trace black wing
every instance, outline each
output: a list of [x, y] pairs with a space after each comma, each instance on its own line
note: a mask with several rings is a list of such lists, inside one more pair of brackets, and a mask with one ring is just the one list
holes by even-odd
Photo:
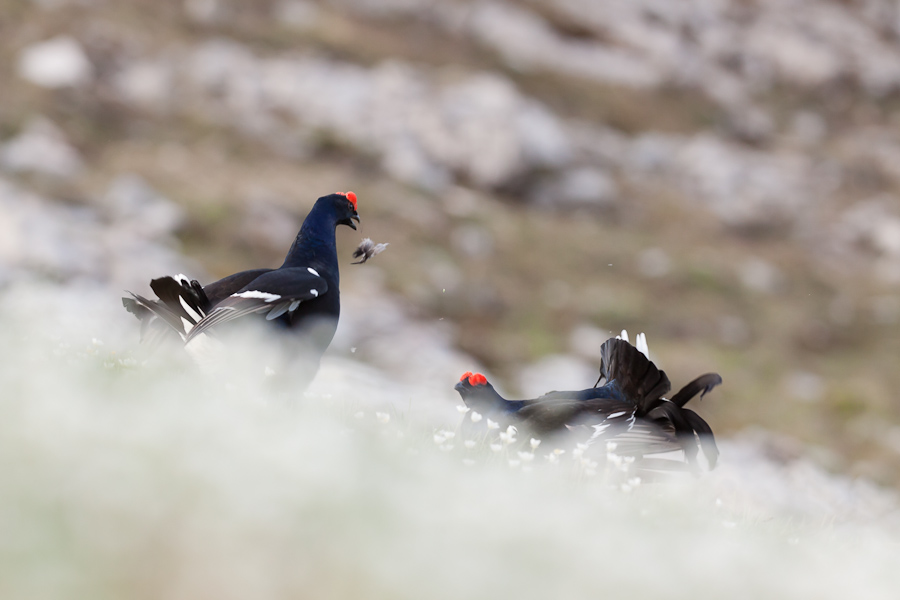
[[274, 270], [264, 273], [224, 299], [215, 306], [210, 313], [197, 323], [187, 334], [185, 343], [206, 332], [211, 328], [253, 313], [265, 313], [269, 321], [296, 309], [301, 302], [315, 299], [328, 291], [328, 283], [312, 268], [297, 267]]
[[272, 271], [274, 269], [262, 268], [243, 271], [228, 276], [204, 286], [204, 291], [209, 300], [211, 306], [214, 307], [234, 293], [242, 290], [246, 286], [264, 274]]

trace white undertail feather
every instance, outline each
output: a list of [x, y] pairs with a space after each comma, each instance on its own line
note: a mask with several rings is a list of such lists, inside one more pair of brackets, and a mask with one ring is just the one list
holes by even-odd
[[642, 332], [637, 335], [635, 345], [636, 349], [650, 359], [649, 348], [647, 342], [645, 333]]
[[193, 318], [195, 323], [200, 321], [202, 319], [202, 315], [192, 308], [186, 301], [183, 297], [179, 296], [180, 303], [187, 314], [192, 318]]
[[[636, 335], [635, 344], [636, 349], [650, 359], [649, 350], [645, 333], [640, 333]], [[620, 334], [616, 336], [616, 338], [630, 343], [628, 332], [623, 329]]]

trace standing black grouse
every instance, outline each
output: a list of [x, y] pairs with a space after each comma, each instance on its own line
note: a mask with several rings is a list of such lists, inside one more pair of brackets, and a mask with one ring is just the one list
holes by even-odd
[[158, 341], [174, 331], [187, 344], [226, 323], [252, 314], [265, 315], [265, 319], [281, 330], [302, 333], [312, 347], [316, 364], [334, 336], [340, 312], [339, 272], [335, 235], [337, 225], [346, 225], [355, 230], [360, 219], [357, 210], [357, 197], [353, 192], [330, 194], [318, 199], [306, 218], [281, 267], [276, 269], [262, 268], [239, 272], [204, 286], [182, 275], [164, 277], [152, 280], [150, 285], [159, 300], [150, 300], [131, 292], [131, 298], [123, 298], [123, 306], [141, 321], [142, 340]]
[[587, 444], [603, 440], [615, 440], [619, 454], [640, 456], [682, 449], [688, 464], [694, 464], [698, 448], [702, 448], [711, 468], [715, 466], [718, 453], [711, 428], [698, 414], [683, 406], [698, 393], [704, 395], [723, 381], [718, 374], [709, 373], [696, 378], [669, 399], [663, 397], [672, 389], [665, 373], [640, 351], [624, 339], [609, 339], [601, 347], [601, 376], [595, 387], [576, 391], [553, 391], [534, 399], [522, 400], [507, 400], [498, 393], [482, 374], [465, 373], [455, 387], [469, 408], [494, 420], [524, 427], [540, 436], [566, 431], [585, 431]]

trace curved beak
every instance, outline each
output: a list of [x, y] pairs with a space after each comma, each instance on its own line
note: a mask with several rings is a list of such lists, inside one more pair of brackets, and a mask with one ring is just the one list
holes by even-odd
[[359, 213], [354, 213], [348, 221], [347, 223], [353, 230], [357, 230], [357, 226], [353, 221], [354, 219], [357, 223], [361, 223], [361, 220], [358, 214]]
[[463, 381], [459, 381], [454, 387], [454, 388], [457, 392], [461, 393], [466, 389], [466, 385]]

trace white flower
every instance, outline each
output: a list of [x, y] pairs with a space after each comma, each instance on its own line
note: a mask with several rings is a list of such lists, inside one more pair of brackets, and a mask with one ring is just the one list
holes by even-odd
[[459, 413], [463, 414], [467, 413], [470, 409], [467, 406], [463, 405], [457, 405], [456, 408]]
[[606, 458], [607, 456], [607, 460], [617, 466], [622, 464], [622, 457], [613, 453], [607, 453]]
[[101, 340], [96, 338], [92, 338], [92, 344], [95, 346], [103, 346], [104, 344], [105, 343]]
[[455, 437], [455, 432], [447, 430], [443, 430], [438, 433], [442, 435], [447, 439], [451, 439]]
[[561, 455], [565, 453], [565, 450], [559, 448], [555, 448], [553, 451], [553, 454], [557, 456]]
[[446, 441], [446, 437], [444, 436], [440, 433], [435, 433], [433, 439], [435, 444], [438, 445], [444, 444]]
[[516, 460], [512, 459], [508, 461], [509, 466], [512, 468], [516, 468], [520, 466], [521, 462], [520, 460]]
[[442, 452], [448, 452], [452, 450], [453, 450], [454, 446], [453, 444], [446, 444], [439, 446], [439, 448]]
[[473, 423], [477, 423], [481, 421], [482, 419], [482, 415], [476, 411], [472, 411], [471, 416], [470, 414], [470, 419]]
[[531, 438], [530, 441], [530, 445], [533, 450], [538, 448], [541, 444], [541, 440], [533, 438]]
[[499, 428], [499, 424], [489, 419], [487, 419], [487, 429], [490, 430], [498, 429]]
[[626, 484], [621, 484], [620, 488], [623, 493], [628, 493], [632, 491], [632, 487], [630, 485]]
[[502, 449], [502, 445], [498, 443], [493, 443], [488, 447], [494, 452], [500, 452]]
[[611, 453], [615, 451], [617, 448], [617, 443], [612, 441], [608, 441], [610, 442], [607, 442], [606, 447], [607, 452]]
[[555, 453], [551, 453], [547, 455], [546, 454], [545, 458], [548, 462], [553, 463], [557, 463], [558, 461], [558, 455], [554, 454]]
[[275, 370], [268, 366], [266, 366], [264, 370], [264, 375], [267, 377], [271, 377], [275, 375]]
[[584, 452], [584, 450], [580, 448], [576, 447], [572, 452], [572, 457], [574, 458], [578, 458], [582, 456]]
[[464, 445], [467, 449], [471, 449], [475, 447], [477, 443], [473, 440], [465, 440]]
[[381, 423], [385, 424], [389, 422], [390, 420], [390, 415], [389, 413], [381, 412], [376, 412], [375, 415], [377, 420]]
[[499, 436], [501, 441], [506, 444], [513, 444], [516, 440], [515, 435], [508, 432], [500, 433]]
[[635, 459], [635, 457], [633, 456], [626, 456], [625, 458], [624, 456], [624, 461], [626, 464], [630, 464], [634, 463]]
[[534, 454], [530, 452], [526, 452], [520, 451], [517, 453], [520, 459], [525, 462], [531, 462], [534, 458]]
[[641, 478], [639, 477], [633, 477], [629, 479], [627, 483], [634, 488], [634, 487], [638, 487], [641, 483]]

